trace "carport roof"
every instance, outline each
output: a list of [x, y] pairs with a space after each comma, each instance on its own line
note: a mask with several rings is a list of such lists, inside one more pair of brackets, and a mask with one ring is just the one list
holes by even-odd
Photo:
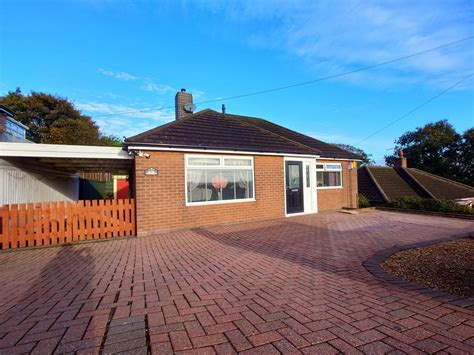
[[22, 143], [12, 143], [0, 142], [0, 157], [10, 161], [15, 161], [37, 165], [43, 165], [71, 173], [93, 171], [115, 171], [130, 170], [133, 163], [133, 157], [129, 156], [128, 153], [121, 148], [117, 147], [89, 146], [73, 145], [42, 144]]

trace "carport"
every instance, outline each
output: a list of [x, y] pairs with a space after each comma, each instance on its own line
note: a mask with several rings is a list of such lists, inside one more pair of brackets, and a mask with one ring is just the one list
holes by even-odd
[[[0, 203], [3, 207], [1, 213], [0, 250], [19, 247], [67, 243], [79, 240], [85, 240], [124, 236], [136, 235], [133, 172], [133, 157], [119, 147], [85, 146], [25, 143], [1, 143], [0, 144], [0, 174], [1, 186]], [[79, 182], [78, 174], [85, 172], [125, 172], [130, 178], [130, 198], [124, 199], [79, 200], [78, 190]]]
[[119, 147], [92, 146], [70, 145], [46, 144], [22, 143], [8, 143], [2, 142], [0, 145], [0, 157], [4, 159], [36, 165], [44, 165], [62, 170], [66, 172], [73, 173], [88, 171], [131, 170], [133, 165], [133, 157]]

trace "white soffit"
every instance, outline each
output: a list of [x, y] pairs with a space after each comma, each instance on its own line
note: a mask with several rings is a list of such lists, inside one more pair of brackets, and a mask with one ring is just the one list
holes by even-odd
[[73, 145], [44, 144], [24, 143], [12, 143], [0, 142], [0, 157], [30, 157], [53, 158], [70, 158], [93, 159], [134, 159], [127, 152], [118, 147], [91, 146]]

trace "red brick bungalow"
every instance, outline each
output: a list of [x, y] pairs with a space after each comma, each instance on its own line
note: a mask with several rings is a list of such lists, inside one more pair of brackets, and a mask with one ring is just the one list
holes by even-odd
[[125, 147], [136, 156], [134, 170], [138, 235], [144, 235], [152, 232], [246, 221], [270, 219], [296, 215], [316, 213], [323, 210], [357, 207], [357, 163], [359, 156], [262, 119], [217, 112], [209, 109], [193, 113], [192, 95], [183, 90], [176, 95], [176, 120], [125, 140]]

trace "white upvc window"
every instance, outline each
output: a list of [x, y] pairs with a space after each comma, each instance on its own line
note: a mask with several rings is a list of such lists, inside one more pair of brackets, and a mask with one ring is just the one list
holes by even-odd
[[317, 181], [317, 185], [318, 189], [323, 189], [342, 188], [342, 167], [341, 163], [316, 163]]
[[200, 205], [251, 201], [255, 201], [254, 166], [254, 162], [253, 157], [227, 156], [210, 155], [185, 155], [185, 175], [186, 205], [190, 206], [195, 205]]

